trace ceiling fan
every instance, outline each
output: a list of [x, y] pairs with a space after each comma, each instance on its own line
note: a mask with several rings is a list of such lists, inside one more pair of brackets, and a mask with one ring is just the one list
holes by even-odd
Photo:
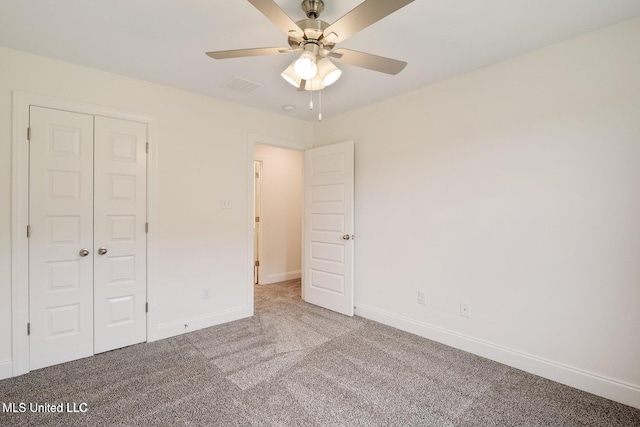
[[272, 0], [247, 0], [287, 35], [289, 47], [269, 47], [206, 52], [208, 56], [217, 59], [226, 59], [253, 56], [287, 54], [300, 51], [300, 57], [294, 60], [281, 74], [285, 80], [300, 90], [316, 91], [332, 84], [340, 77], [341, 71], [331, 60], [393, 75], [403, 70], [408, 63], [401, 61], [348, 49], [340, 48], [336, 49], [336, 44], [345, 40], [356, 33], [414, 1], [412, 0], [365, 0], [331, 25], [318, 18], [324, 9], [324, 0], [302, 0], [301, 7], [308, 18], [295, 22]]

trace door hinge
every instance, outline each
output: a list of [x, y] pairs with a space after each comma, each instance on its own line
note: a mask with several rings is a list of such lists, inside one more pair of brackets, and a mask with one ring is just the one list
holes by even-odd
[[27, 238], [31, 237], [30, 236], [30, 225], [27, 225], [26, 234]]
[[31, 131], [29, 126], [27, 129], [27, 140], [30, 141], [31, 137]]
[[27, 334], [29, 337], [30, 333], [30, 323], [27, 323]]
[[149, 145], [148, 141], [145, 145], [145, 152], [148, 153], [149, 153]]
[[149, 226], [148, 222], [146, 223], [145, 224], [145, 233], [148, 233]]
[[149, 309], [149, 305], [147, 301], [145, 304], [145, 313], [148, 313]]
[[255, 222], [259, 223], [260, 221], [260, 217], [258, 216], [256, 217], [255, 218]]
[[256, 266], [254, 267], [259, 267], [260, 266], [260, 262], [259, 261], [255, 261], [254, 265]]

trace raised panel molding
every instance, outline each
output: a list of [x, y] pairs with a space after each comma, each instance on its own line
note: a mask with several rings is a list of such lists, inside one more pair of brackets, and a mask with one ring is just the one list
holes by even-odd
[[344, 185], [340, 184], [329, 184], [327, 185], [316, 185], [312, 186], [312, 190], [311, 199], [312, 203], [345, 202], [345, 190]]
[[80, 180], [81, 176], [80, 172], [59, 171], [53, 170], [49, 170], [47, 174], [48, 198], [51, 200], [57, 200], [61, 199], [70, 200], [80, 200]]
[[79, 243], [80, 229], [80, 217], [76, 216], [49, 216], [47, 223], [49, 240], [48, 243], [53, 245], [56, 244], [61, 244], [65, 245], [70, 244], [75, 244]]
[[109, 237], [110, 241], [135, 241], [135, 221], [136, 217], [132, 215], [107, 215]]
[[345, 170], [344, 163], [344, 155], [340, 154], [333, 154], [324, 156], [313, 159], [312, 164], [313, 174], [323, 174], [328, 173], [341, 172]]
[[108, 178], [109, 186], [108, 194], [110, 195], [110, 200], [117, 200], [121, 201], [125, 200], [136, 201], [136, 178], [134, 175], [116, 174], [109, 174]]
[[135, 136], [114, 134], [111, 134], [110, 144], [111, 160], [125, 162], [136, 163], [136, 140]]
[[53, 338], [64, 335], [75, 334], [79, 332], [80, 328], [80, 308], [79, 304], [74, 304], [70, 305], [47, 308], [47, 338]]
[[320, 271], [312, 269], [310, 269], [310, 286], [315, 288], [322, 289], [322, 290], [340, 295], [344, 295], [344, 276], [324, 271]]
[[49, 155], [68, 157], [80, 157], [81, 153], [79, 129], [62, 127], [56, 126], [49, 129], [51, 135], [48, 150]]
[[79, 260], [70, 260], [66, 261], [51, 261], [47, 262], [47, 287], [49, 292], [60, 292], [79, 289], [80, 280], [80, 269]]
[[124, 323], [132, 323], [135, 319], [135, 296], [133, 295], [126, 296], [108, 299], [110, 307], [110, 321], [107, 327], [116, 325], [120, 325]]
[[131, 282], [135, 281], [135, 257], [131, 255], [127, 255], [125, 256], [117, 256], [109, 257], [110, 275], [110, 280], [109, 284], [118, 284]]
[[311, 231], [330, 232], [344, 233], [345, 229], [344, 222], [344, 217], [340, 215], [328, 214], [311, 214]]

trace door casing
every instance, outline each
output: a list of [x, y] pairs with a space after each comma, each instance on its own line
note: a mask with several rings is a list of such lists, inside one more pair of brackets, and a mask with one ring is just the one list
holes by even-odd
[[12, 314], [12, 355], [10, 375], [0, 372], [0, 378], [8, 376], [16, 376], [29, 372], [29, 338], [27, 334], [27, 325], [29, 318], [28, 273], [29, 269], [27, 231], [29, 207], [29, 145], [28, 141], [29, 113], [30, 105], [79, 113], [104, 116], [147, 124], [147, 140], [149, 147], [147, 170], [147, 216], [149, 224], [147, 239], [147, 293], [150, 311], [147, 315], [147, 342], [156, 340], [154, 333], [157, 328], [154, 313], [155, 256], [157, 252], [157, 202], [156, 174], [157, 166], [157, 121], [154, 116], [136, 113], [95, 105], [82, 103], [20, 91], [13, 91], [12, 150], [12, 184], [11, 207], [12, 223], [11, 266], [12, 294], [11, 298]]
[[[247, 147], [248, 158], [247, 161], [247, 177], [249, 185], [247, 190], [248, 212], [247, 219], [248, 253], [247, 262], [248, 267], [247, 290], [248, 299], [247, 304], [251, 313], [254, 314], [254, 286], [253, 279], [254, 255], [254, 238], [253, 234], [254, 220], [254, 170], [254, 164], [255, 156], [254, 149], [256, 144], [267, 145], [299, 151], [304, 151], [314, 147], [311, 145], [301, 143], [262, 135], [250, 133], [248, 136]], [[302, 249], [301, 253], [304, 264], [305, 254], [304, 217], [305, 211], [302, 212], [303, 230], [303, 234], [301, 243]], [[301, 287], [302, 299], [305, 299], [304, 285]]]

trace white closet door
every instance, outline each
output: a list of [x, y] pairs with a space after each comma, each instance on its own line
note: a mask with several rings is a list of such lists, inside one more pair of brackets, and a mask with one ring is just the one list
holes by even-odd
[[146, 235], [145, 231], [146, 215], [146, 125], [123, 120], [95, 116], [95, 249], [94, 253], [95, 265], [95, 353], [106, 351], [146, 341]]
[[29, 222], [30, 226], [29, 249], [30, 307], [30, 369], [36, 369], [92, 355], [93, 349], [93, 116], [36, 107], [30, 107], [30, 203]]

